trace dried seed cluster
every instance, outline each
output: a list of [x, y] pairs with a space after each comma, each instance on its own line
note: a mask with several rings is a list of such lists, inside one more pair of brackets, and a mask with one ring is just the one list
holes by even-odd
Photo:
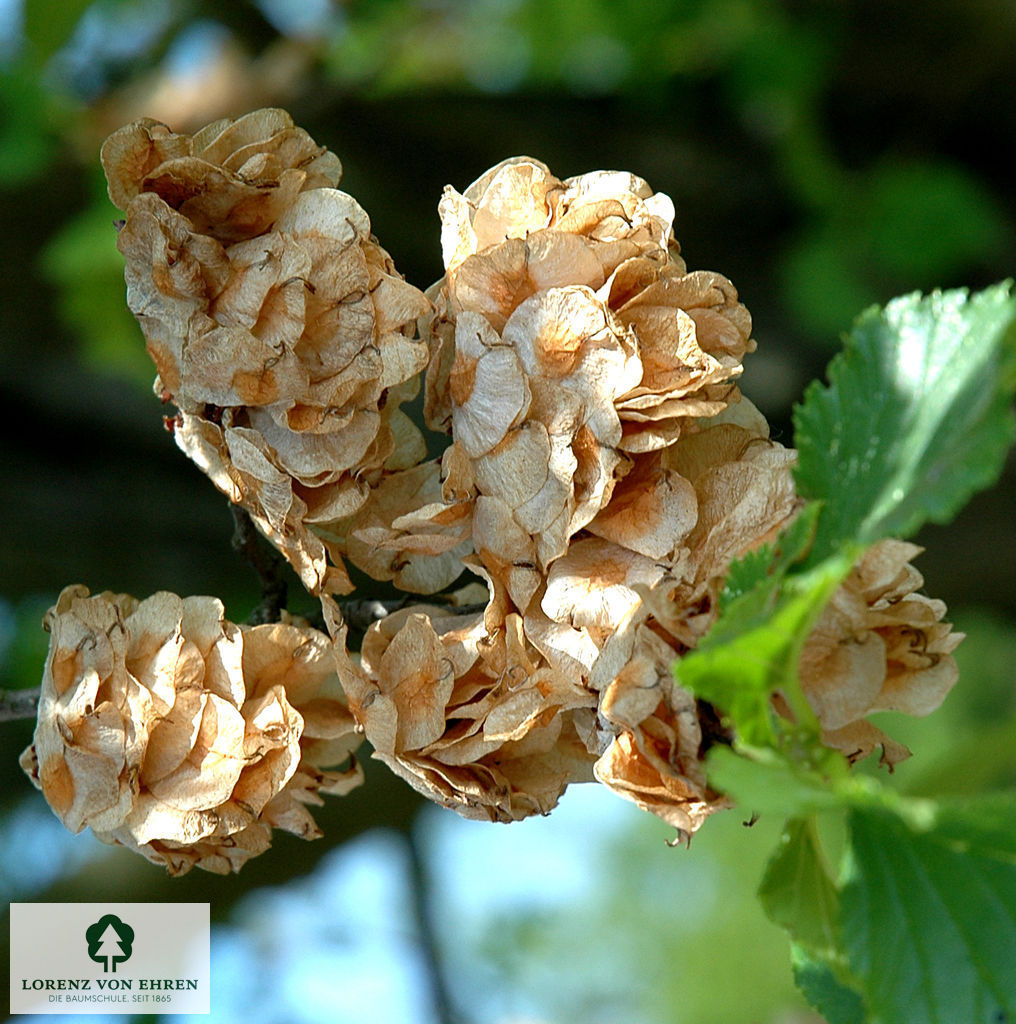
[[[192, 865], [226, 871], [267, 845], [270, 826], [313, 834], [304, 802], [358, 782], [356, 763], [335, 775], [323, 770], [350, 755], [362, 732], [377, 757], [427, 797], [468, 817], [508, 821], [551, 810], [569, 783], [596, 780], [689, 835], [726, 800], [706, 782], [702, 756], [712, 742], [727, 740], [720, 710], [701, 705], [677, 684], [671, 666], [709, 631], [730, 561], [774, 537], [800, 509], [791, 471], [797, 455], [769, 438], [768, 424], [737, 388], [743, 357], [754, 349], [750, 317], [726, 277], [687, 269], [672, 231], [673, 204], [631, 173], [597, 172], [561, 181], [539, 160], [504, 160], [460, 194], [449, 186], [439, 205], [445, 276], [423, 294], [399, 276], [355, 200], [338, 190], [340, 163], [279, 111], [266, 109], [183, 136], [145, 120], [114, 133], [102, 150], [112, 198], [127, 211], [118, 242], [127, 262], [128, 298], [158, 369], [157, 391], [176, 405], [175, 440], [287, 558], [320, 601], [331, 638], [298, 625], [232, 627], [215, 600], [158, 595], [143, 602], [69, 588], [48, 617], [53, 636], [37, 737], [24, 762], [65, 824], [132, 847], [178, 872]], [[889, 539], [871, 548], [820, 618], [800, 658], [800, 680], [832, 746], [853, 759], [880, 747], [890, 764], [909, 753], [866, 720], [869, 712], [891, 708], [923, 715], [938, 705], [957, 676], [944, 606], [916, 593], [923, 580], [909, 564], [919, 548]], [[482, 611], [457, 610], [463, 599], [412, 605], [373, 624], [355, 654], [335, 596], [351, 590], [345, 562], [414, 594], [445, 592], [466, 568], [480, 580], [465, 587]], [[427, 459], [421, 433], [400, 409], [423, 378], [426, 424], [452, 436], [441, 458]]]
[[244, 507], [261, 530], [289, 560], [310, 592], [347, 593], [352, 589], [338, 549], [327, 541], [328, 526], [355, 513], [384, 467], [416, 463], [423, 454], [423, 437], [398, 406], [412, 395], [428, 356], [425, 344], [416, 337], [416, 320], [430, 308], [423, 294], [405, 282], [371, 234], [368, 216], [352, 197], [336, 188], [342, 171], [337, 157], [320, 147], [282, 111], [269, 109], [209, 125], [193, 136], [173, 134], [162, 125], [143, 119], [111, 135], [102, 149], [112, 199], [127, 212], [117, 243], [126, 260], [127, 302], [141, 326], [158, 372], [156, 392], [176, 405], [175, 441], [232, 501]]
[[947, 608], [943, 602], [917, 593], [924, 579], [909, 561], [922, 551], [916, 545], [888, 538], [873, 545], [829, 603], [809, 637], [798, 666], [802, 685], [824, 728], [823, 741], [854, 759], [865, 756], [881, 745], [883, 761], [891, 765], [910, 755], [908, 750], [885, 735], [864, 717], [873, 711], [890, 710], [921, 716], [936, 710], [957, 679], [957, 666], [951, 655], [963, 637], [942, 620]]
[[238, 869], [248, 858], [267, 849], [272, 826], [310, 839], [320, 834], [304, 804], [320, 802], [319, 792], [344, 794], [362, 781], [361, 769], [352, 755], [361, 740], [336, 677], [328, 638], [314, 629], [283, 623], [244, 628], [227, 621], [218, 599], [158, 593], [143, 601], [109, 593], [91, 596], [82, 585], [65, 588], [45, 619], [52, 638], [42, 683], [39, 718], [33, 744], [22, 754], [22, 765], [67, 828], [77, 833], [87, 826], [102, 840], [127, 846], [178, 875], [196, 865], [219, 874]]

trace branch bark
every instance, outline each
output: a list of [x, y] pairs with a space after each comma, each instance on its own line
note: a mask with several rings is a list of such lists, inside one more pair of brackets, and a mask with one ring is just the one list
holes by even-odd
[[279, 621], [287, 603], [288, 587], [286, 578], [287, 564], [284, 558], [269, 545], [256, 528], [245, 510], [234, 504], [229, 504], [234, 522], [234, 531], [231, 543], [233, 550], [244, 558], [258, 576], [261, 585], [262, 601], [252, 612], [248, 622], [253, 625]]
[[[262, 599], [247, 621], [252, 625], [279, 621], [286, 606], [288, 591], [287, 579], [288, 563], [262, 536], [244, 510], [236, 505], [230, 505], [235, 525], [231, 546], [257, 573], [261, 586]], [[411, 594], [392, 599], [354, 598], [339, 603], [343, 617], [353, 632], [364, 634], [371, 624], [404, 607], [412, 600]], [[0, 722], [35, 718], [41, 689], [0, 691]], [[448, 605], [451, 614], [469, 614], [484, 610], [483, 604], [458, 607]], [[440, 597], [434, 597], [430, 601], [441, 601]]]
[[7, 691], [0, 690], [0, 721], [8, 721], [30, 719], [36, 717], [41, 687], [32, 689], [26, 689]]

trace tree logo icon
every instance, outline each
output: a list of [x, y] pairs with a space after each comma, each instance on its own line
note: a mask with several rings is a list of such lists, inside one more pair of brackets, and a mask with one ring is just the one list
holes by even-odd
[[103, 964], [103, 971], [115, 973], [117, 964], [126, 962], [132, 954], [132, 945], [135, 934], [133, 928], [112, 914], [106, 914], [87, 928], [85, 934], [89, 956], [93, 961]]

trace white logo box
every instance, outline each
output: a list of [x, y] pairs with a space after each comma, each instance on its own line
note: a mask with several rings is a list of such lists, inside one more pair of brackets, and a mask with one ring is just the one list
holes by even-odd
[[11, 903], [10, 908], [10, 1010], [12, 1014], [165, 1013], [209, 1014], [210, 1010], [210, 927], [208, 903], [109, 903]]

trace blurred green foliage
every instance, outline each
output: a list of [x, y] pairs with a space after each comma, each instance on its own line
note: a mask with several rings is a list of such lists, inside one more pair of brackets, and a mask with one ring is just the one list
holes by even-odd
[[124, 301], [123, 260], [115, 246], [115, 223], [120, 214], [106, 196], [103, 180], [102, 189], [90, 205], [67, 223], [40, 252], [40, 270], [54, 291], [58, 313], [77, 340], [81, 359], [97, 370], [123, 377], [142, 387], [149, 387], [153, 377], [151, 362], [139, 338], [138, 328]]
[[44, 85], [35, 67], [27, 61], [21, 60], [5, 66], [0, 65], [0, 187], [10, 187], [29, 182], [43, 174], [56, 156], [58, 150], [54, 129], [63, 120], [59, 117], [60, 103]]
[[40, 666], [45, 659], [48, 639], [42, 628], [42, 618], [50, 603], [44, 598], [27, 598], [15, 606], [6, 606], [2, 630], [3, 642], [0, 646], [0, 688], [25, 688], [36, 685]]
[[67, 43], [84, 14], [93, 4], [93, 0], [49, 0], [45, 3], [31, 2], [24, 5], [24, 34], [34, 56], [41, 61], [46, 60]]
[[618, 1020], [675, 1024], [727, 1024], [785, 1020], [790, 1011], [803, 1012], [803, 1003], [793, 987], [786, 936], [766, 918], [754, 895], [766, 858], [778, 838], [780, 822], [770, 815], [746, 829], [743, 815], [735, 811], [714, 816], [692, 840], [688, 849], [667, 846], [668, 829], [657, 821], [632, 814], [621, 831], [604, 845], [590, 845], [587, 855], [602, 882], [594, 898], [540, 912], [526, 905], [490, 921], [479, 949], [479, 963], [491, 974], [496, 991], [523, 993], [514, 1006], [520, 1015], [534, 1012], [555, 1024], [588, 1024]]
[[[1016, 45], [1016, 24], [1010, 4], [995, 0], [970, 5], [944, 0], [931, 13], [918, 3], [810, 3], [770, 0], [671, 0], [650, 4], [628, 0], [380, 0], [312, 5], [328, 14], [297, 21], [297, 3], [142, 0], [26, 0], [21, 48], [0, 77], [0, 104], [5, 112], [0, 162], [0, 185], [36, 179], [66, 153], [53, 134], [54, 109], [101, 103], [174, 56], [179, 60], [215, 27], [255, 59], [285, 37], [281, 27], [300, 25], [307, 63], [298, 95], [341, 108], [345, 96], [376, 103], [425, 94], [518, 95], [538, 122], [541, 106], [570, 96], [622, 104], [604, 112], [603, 132], [610, 135], [612, 117], [638, 118], [638, 109], [674, 110], [676, 132], [717, 133], [762, 166], [783, 209], [784, 233], [763, 243], [769, 279], [798, 339], [830, 350], [858, 310], [902, 292], [958, 284], [982, 285], [1008, 275], [1016, 248], [1011, 195], [1000, 194], [988, 137], [977, 151], [964, 144], [993, 113], [984, 101], [1016, 89], [1016, 75], [999, 64], [1001, 39]], [[59, 287], [79, 293], [60, 303], [75, 330], [113, 313], [112, 281], [83, 290], [65, 273]], [[980, 51], [984, 59], [945, 81], [929, 60], [944, 37], [965, 53]], [[128, 341], [125, 327], [116, 323], [101, 348], [105, 355]], [[896, 67], [886, 70], [881, 50], [896, 45]], [[940, 124], [932, 124], [935, 86], [942, 92]], [[53, 259], [67, 269], [69, 241]], [[946, 132], [957, 135], [957, 142], [931, 148]], [[341, 150], [341, 130], [325, 143]], [[875, 123], [852, 123], [866, 112]]]
[[885, 281], [931, 282], [958, 280], [966, 269], [1003, 254], [1008, 239], [1004, 213], [987, 188], [965, 169], [944, 160], [887, 159], [844, 181], [843, 187], [790, 242], [784, 258], [781, 282], [788, 306], [818, 337], [833, 338], [857, 311], [878, 300]]

